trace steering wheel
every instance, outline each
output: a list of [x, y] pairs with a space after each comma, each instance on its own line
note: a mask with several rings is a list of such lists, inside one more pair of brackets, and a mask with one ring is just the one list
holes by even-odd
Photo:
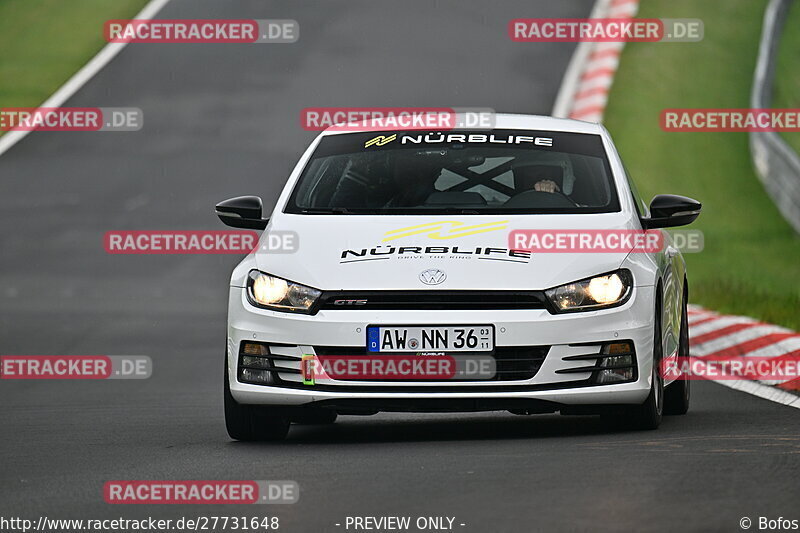
[[504, 203], [504, 207], [529, 208], [551, 208], [578, 207], [577, 203], [560, 191], [548, 192], [532, 190], [527, 190], [512, 197]]

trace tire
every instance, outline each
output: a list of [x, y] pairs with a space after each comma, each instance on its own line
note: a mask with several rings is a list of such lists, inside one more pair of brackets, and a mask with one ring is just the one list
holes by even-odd
[[233, 397], [230, 390], [228, 367], [226, 359], [224, 375], [224, 405], [227, 434], [233, 439], [241, 441], [282, 441], [288, 433], [290, 422], [286, 417], [277, 416], [271, 413], [269, 407], [263, 406], [239, 404]]
[[[689, 409], [691, 392], [690, 387], [691, 381], [682, 376], [667, 387], [665, 391], [664, 400], [664, 415], [683, 415], [687, 413]], [[688, 360], [689, 354], [689, 336], [687, 306], [688, 298], [688, 290], [684, 290], [684, 294], [679, 339], [679, 344], [678, 357], [681, 362]]]
[[644, 430], [656, 430], [662, 421], [664, 400], [664, 387], [660, 369], [663, 352], [662, 330], [661, 326], [662, 316], [661, 296], [659, 295], [655, 309], [653, 355], [652, 383], [649, 395], [643, 404], [634, 407], [631, 411], [629, 420], [633, 428]]

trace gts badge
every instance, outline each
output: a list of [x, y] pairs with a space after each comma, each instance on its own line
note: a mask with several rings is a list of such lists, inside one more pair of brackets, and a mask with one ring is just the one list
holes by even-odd
[[336, 306], [362, 306], [367, 304], [368, 299], [337, 299], [332, 303]]

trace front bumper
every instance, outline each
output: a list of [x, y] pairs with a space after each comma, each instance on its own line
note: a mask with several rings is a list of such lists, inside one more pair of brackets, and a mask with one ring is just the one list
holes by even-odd
[[[531, 402], [559, 406], [639, 404], [645, 400], [651, 387], [653, 340], [654, 286], [635, 287], [630, 300], [620, 307], [600, 311], [552, 315], [546, 309], [514, 310], [392, 310], [323, 310], [313, 316], [275, 312], [254, 307], [247, 302], [244, 288], [230, 287], [228, 326], [227, 359], [231, 393], [239, 403], [284, 406], [318, 405], [335, 407], [345, 405], [355, 408], [360, 403], [381, 410], [482, 410]], [[524, 380], [459, 382], [399, 381], [370, 382], [334, 380], [316, 385], [303, 385], [302, 376], [285, 375], [280, 386], [258, 385], [239, 382], [237, 368], [241, 343], [247, 341], [275, 343], [280, 353], [299, 358], [304, 354], [315, 354], [315, 347], [365, 347], [367, 325], [393, 325], [494, 324], [496, 347], [547, 346], [546, 357], [533, 377]], [[607, 385], [586, 383], [592, 373], [563, 373], [558, 371], [584, 366], [585, 362], [568, 359], [574, 355], [599, 353], [601, 343], [632, 340], [636, 353], [637, 373], [634, 381]]]

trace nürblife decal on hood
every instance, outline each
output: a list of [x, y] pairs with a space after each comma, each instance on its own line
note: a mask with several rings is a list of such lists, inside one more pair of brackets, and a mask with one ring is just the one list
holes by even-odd
[[370, 248], [358, 248], [341, 250], [339, 264], [344, 264], [368, 261], [383, 260], [408, 260], [431, 259], [464, 260], [486, 260], [519, 263], [529, 263], [531, 258], [531, 252], [491, 246], [484, 247], [462, 246], [399, 246], [380, 245]]

